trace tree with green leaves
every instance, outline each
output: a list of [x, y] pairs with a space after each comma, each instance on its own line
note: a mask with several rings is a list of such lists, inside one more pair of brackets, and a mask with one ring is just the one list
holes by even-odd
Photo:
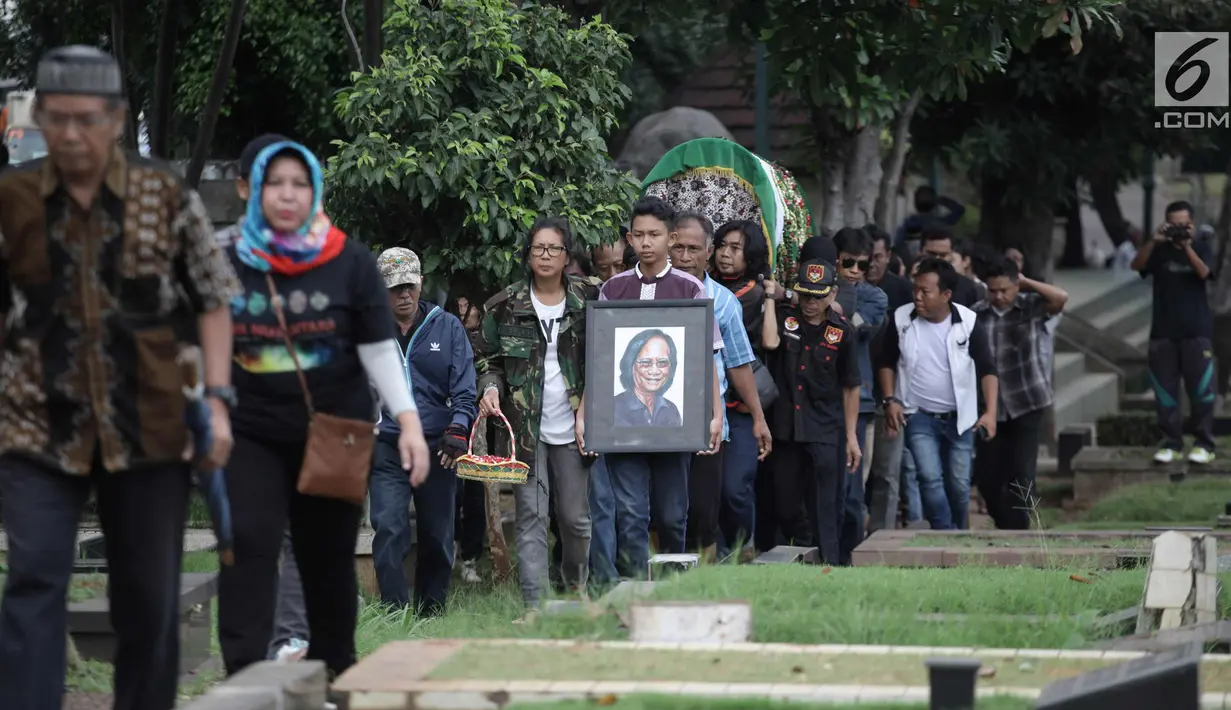
[[[1013, 242], [1025, 246], [1029, 260], [1048, 270], [1053, 260], [1052, 235], [1058, 206], [1075, 204], [1078, 179], [1086, 182], [1108, 233], [1116, 237], [1128, 226], [1115, 195], [1121, 185], [1140, 178], [1145, 156], [1174, 155], [1206, 145], [1210, 132], [1155, 129], [1162, 115], [1153, 106], [1153, 69], [1154, 31], [1208, 31], [1231, 24], [1231, 6], [1199, 0], [1141, 0], [1115, 8], [1114, 22], [1093, 24], [1083, 36], [1084, 50], [1077, 56], [1061, 51], [1070, 38], [1058, 36], [1043, 39], [1031, 51], [1015, 53], [1003, 72], [970, 89], [966, 100], [949, 100], [923, 106], [915, 135], [925, 154], [941, 156], [951, 167], [967, 170], [981, 189], [980, 240], [1000, 247]], [[1148, 234], [1154, 225], [1142, 225]]]
[[[771, 91], [799, 98], [810, 111], [810, 134], [805, 145], [815, 153], [823, 185], [821, 226], [831, 232], [845, 225], [872, 222], [882, 179], [896, 186], [900, 175], [912, 113], [922, 97], [966, 98], [968, 87], [1001, 70], [1014, 48], [1028, 48], [1043, 32], [1058, 31], [1070, 39], [1069, 52], [1080, 51], [1083, 28], [1110, 18], [1106, 10], [1120, 0], [1066, 0], [1063, 6], [1052, 0], [857, 0], [842, 2], [801, 2], [797, 0], [748, 0], [749, 9], [738, 15], [748, 38], [765, 42], [769, 58]], [[880, 148], [885, 127], [896, 123], [897, 148], [882, 165]]]
[[521, 272], [516, 247], [537, 215], [567, 217], [579, 241], [588, 246], [612, 241], [638, 189], [634, 180], [612, 167], [603, 138], [616, 126], [616, 113], [630, 97], [620, 78], [630, 59], [626, 38], [596, 18], [575, 29], [563, 11], [549, 6], [525, 6], [520, 11], [504, 0], [441, 0], [429, 4], [400, 0], [385, 25], [386, 50], [381, 66], [355, 78], [355, 85], [339, 94], [337, 108], [351, 139], [339, 142], [328, 170], [331, 215], [349, 232], [377, 247], [406, 246], [420, 254], [425, 274], [447, 273], [455, 283], [498, 289]]

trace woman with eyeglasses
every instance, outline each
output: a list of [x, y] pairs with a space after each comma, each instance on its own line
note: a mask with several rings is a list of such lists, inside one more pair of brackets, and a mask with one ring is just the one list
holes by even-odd
[[549, 506], [554, 507], [559, 526], [562, 552], [561, 575], [567, 588], [583, 594], [587, 583], [591, 523], [589, 507], [589, 460], [580, 453], [574, 433], [575, 419], [585, 385], [585, 303], [598, 297], [598, 289], [590, 279], [566, 274], [573, 253], [573, 238], [566, 220], [543, 217], [532, 226], [521, 254], [526, 276], [489, 299], [475, 344], [481, 416], [502, 411], [512, 427], [517, 458], [531, 466], [527, 484], [513, 487], [516, 507], [516, 547], [523, 600], [530, 610], [536, 610], [549, 579], [548, 528]]

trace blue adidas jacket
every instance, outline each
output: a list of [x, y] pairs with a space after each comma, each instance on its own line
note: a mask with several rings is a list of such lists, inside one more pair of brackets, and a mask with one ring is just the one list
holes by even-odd
[[[426, 439], [433, 445], [450, 424], [458, 424], [469, 432], [476, 415], [476, 378], [472, 347], [463, 326], [457, 317], [426, 301], [419, 301], [421, 324], [413, 336], [406, 352], [402, 353], [404, 370], [410, 384]], [[387, 412], [382, 411], [379, 426], [381, 433], [399, 433], [398, 423]]]

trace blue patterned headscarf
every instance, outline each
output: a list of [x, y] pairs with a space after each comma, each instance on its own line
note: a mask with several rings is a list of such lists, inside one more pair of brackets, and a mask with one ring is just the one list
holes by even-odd
[[[341, 251], [345, 235], [334, 227], [322, 209], [323, 173], [319, 162], [312, 152], [302, 145], [291, 141], [282, 141], [270, 145], [261, 151], [255, 159], [250, 176], [250, 195], [237, 249], [238, 256], [246, 265], [263, 272], [271, 271], [291, 275], [302, 273], [333, 258]], [[266, 171], [275, 157], [291, 152], [304, 161], [308, 169], [314, 193], [314, 202], [310, 218], [295, 232], [279, 233], [272, 230], [263, 212], [262, 199]]]

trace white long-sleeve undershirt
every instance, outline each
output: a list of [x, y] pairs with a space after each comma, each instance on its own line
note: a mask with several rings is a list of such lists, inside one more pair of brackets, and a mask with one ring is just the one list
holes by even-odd
[[405, 373], [402, 359], [395, 339], [390, 339], [375, 343], [357, 345], [358, 355], [363, 367], [387, 411], [395, 417], [406, 411], [418, 412]]

